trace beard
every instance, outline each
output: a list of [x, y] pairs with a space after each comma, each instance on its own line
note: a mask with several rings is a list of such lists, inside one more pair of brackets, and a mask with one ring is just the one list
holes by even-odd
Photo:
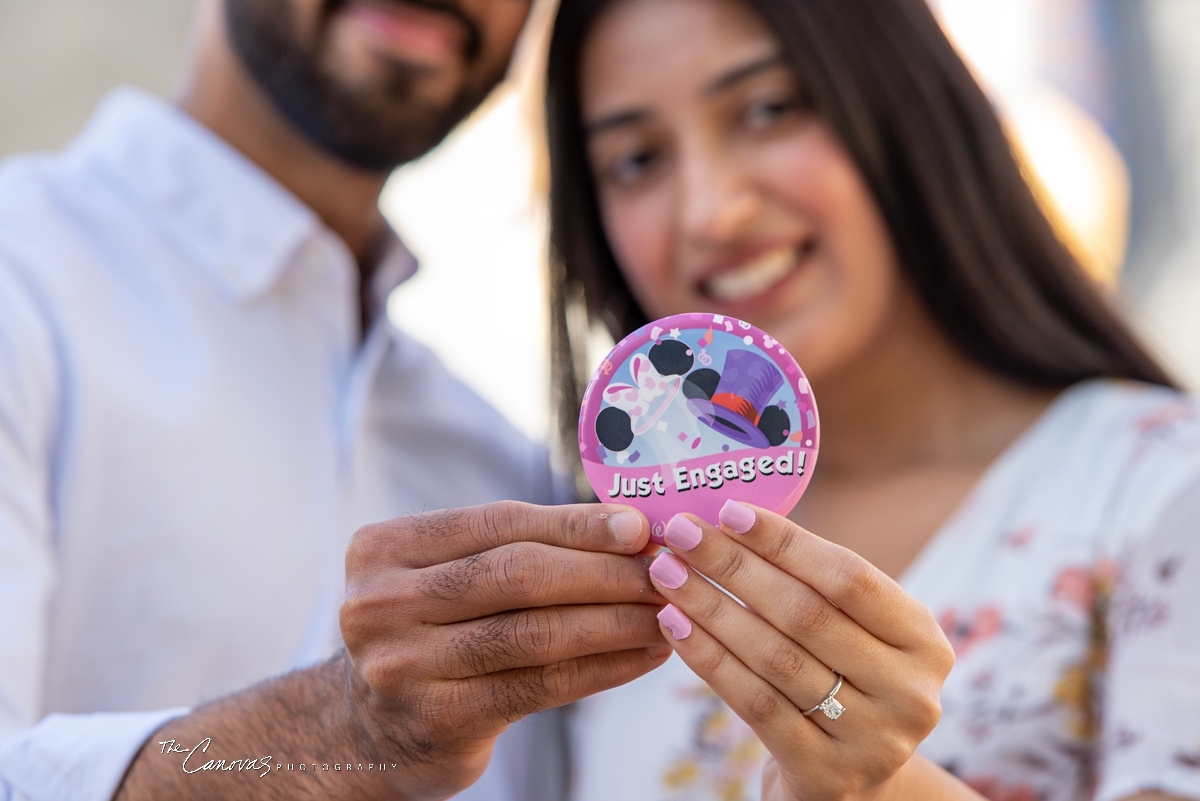
[[[503, 68], [464, 82], [450, 98], [439, 102], [421, 97], [418, 85], [425, 72], [421, 67], [390, 58], [380, 63], [380, 75], [369, 81], [354, 82], [338, 74], [329, 55], [325, 34], [328, 19], [346, 0], [328, 0], [312, 42], [301, 41], [291, 0], [224, 0], [225, 21], [234, 53], [280, 113], [305, 137], [324, 152], [358, 169], [382, 173], [422, 156], [438, 144], [464, 118], [481, 103], [504, 76]], [[435, 0], [407, 0], [452, 15], [462, 23], [468, 34], [463, 56], [468, 69], [473, 66], [480, 49], [481, 35], [478, 27], [455, 7]]]

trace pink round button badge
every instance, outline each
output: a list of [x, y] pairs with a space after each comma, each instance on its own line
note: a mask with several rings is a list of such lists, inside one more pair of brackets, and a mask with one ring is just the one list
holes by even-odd
[[816, 461], [819, 439], [817, 407], [805, 375], [780, 342], [748, 323], [722, 315], [691, 313], [667, 317], [647, 324], [621, 341], [601, 364], [585, 392], [579, 422], [580, 451], [586, 475], [601, 501], [632, 505], [647, 514], [654, 542], [661, 544], [665, 523], [677, 512], [691, 512], [715, 524], [719, 510], [727, 499], [742, 500], [786, 515], [804, 493]]

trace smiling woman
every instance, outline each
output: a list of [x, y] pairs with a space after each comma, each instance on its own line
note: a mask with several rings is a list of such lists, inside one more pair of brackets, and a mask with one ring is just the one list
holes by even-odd
[[[580, 702], [573, 718], [578, 801], [885, 799], [1126, 799], [1153, 788], [1200, 799], [1200, 774], [1190, 767], [1195, 734], [1178, 721], [1200, 717], [1200, 701], [1188, 678], [1200, 660], [1200, 632], [1181, 610], [1200, 603], [1200, 548], [1187, 521], [1200, 501], [1200, 409], [1182, 394], [1081, 270], [1042, 215], [992, 109], [921, 0], [576, 0], [560, 9], [547, 68], [558, 373], [564, 437], [573, 446], [581, 338], [598, 322], [618, 339], [653, 317], [691, 312], [738, 316], [766, 331], [797, 358], [821, 404], [821, 465], [790, 519], [732, 502], [712, 517], [676, 514], [649, 574], [668, 604], [658, 619], [679, 659], [626, 686]], [[1142, 692], [1153, 674], [1155, 700]]]
[[[821, 3], [768, 0], [755, 4], [760, 16], [726, 21], [743, 39], [721, 62], [693, 52], [687, 93], [670, 81], [667, 65], [689, 57], [680, 48], [658, 47], [650, 64], [631, 57], [639, 43], [683, 42], [705, 24], [703, 11], [671, 19], [670, 4], [641, 14], [641, 28], [589, 72], [611, 108], [586, 107], [579, 95], [585, 34], [607, 1], [582, 0], [566, 5], [558, 18], [548, 82], [548, 118], [553, 170], [552, 236], [559, 263], [557, 307], [585, 297], [589, 312], [618, 339], [666, 309], [635, 300], [637, 275], [619, 275], [623, 238], [668, 228], [645, 214], [668, 209], [662, 197], [679, 199], [673, 225], [736, 225], [738, 215], [756, 218], [767, 196], [838, 194], [847, 204], [871, 196], [874, 233], [883, 238], [931, 317], [966, 355], [1004, 374], [1038, 385], [1055, 387], [1094, 374], [1119, 374], [1165, 384], [1169, 380], [1090, 285], [1039, 210], [990, 105], [921, 2], [889, 3], [858, 15]], [[705, 242], [678, 256], [688, 262], [686, 298], [693, 305], [718, 301], [745, 312], [746, 292], [772, 290], [815, 248], [809, 219], [736, 236], [735, 248]], [[774, 191], [721, 198], [686, 184], [727, 178], [687, 170], [727, 167], [735, 157]], [[631, 102], [631, 89], [659, 86], [671, 96], [669, 108]], [[660, 263], [678, 243], [662, 236], [646, 245]], [[561, 368], [571, 352], [565, 314], [559, 316]], [[705, 220], [705, 205], [720, 201], [722, 217]], [[765, 43], [753, 37], [767, 24], [777, 36]], [[846, 225], [856, 240], [864, 234], [862, 225]], [[697, 158], [706, 148], [723, 159]], [[820, 371], [796, 351], [806, 370]]]

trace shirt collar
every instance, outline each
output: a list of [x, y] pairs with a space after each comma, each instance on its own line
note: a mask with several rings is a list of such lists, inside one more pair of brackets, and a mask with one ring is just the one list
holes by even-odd
[[[332, 236], [314, 212], [239, 151], [175, 106], [140, 90], [125, 87], [108, 94], [70, 150], [77, 157], [89, 161], [123, 184], [147, 209], [148, 219], [234, 301], [250, 300], [273, 288], [299, 247], [323, 230]], [[383, 259], [374, 274], [372, 292], [388, 291], [415, 273], [416, 261], [390, 230]]]
[[370, 295], [371, 311], [373, 316], [379, 313], [386, 313], [386, 302], [393, 290], [416, 273], [418, 266], [417, 260], [393, 229], [389, 225], [385, 232], [385, 238], [381, 246], [380, 258], [371, 276]]

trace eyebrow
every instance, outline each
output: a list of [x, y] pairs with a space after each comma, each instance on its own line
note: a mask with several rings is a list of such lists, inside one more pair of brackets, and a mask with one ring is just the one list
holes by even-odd
[[[720, 93], [739, 83], [763, 72], [777, 67], [783, 64], [783, 57], [776, 52], [749, 63], [732, 69], [714, 80], [705, 87], [702, 94], [707, 97]], [[584, 137], [592, 137], [610, 129], [638, 123], [648, 118], [650, 114], [643, 110], [630, 110], [616, 113], [584, 125]]]
[[783, 56], [778, 53], [773, 53], [755, 61], [732, 69], [710, 83], [703, 91], [704, 96], [711, 96], [727, 89], [764, 71], [783, 65]]
[[632, 110], [614, 114], [600, 119], [594, 122], [585, 124], [584, 137], [591, 137], [610, 129], [640, 122], [644, 120], [650, 115], [646, 112], [639, 110]]

